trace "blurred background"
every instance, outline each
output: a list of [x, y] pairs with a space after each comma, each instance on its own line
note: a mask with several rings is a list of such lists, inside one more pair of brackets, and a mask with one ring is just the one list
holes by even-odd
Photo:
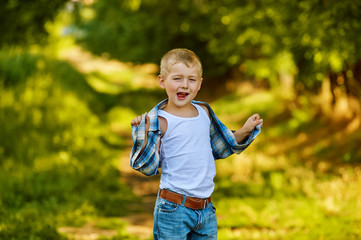
[[264, 120], [263, 132], [243, 154], [217, 161], [216, 187], [213, 200], [217, 210], [219, 239], [361, 239], [361, 1], [303, 0], [298, 1], [274, 0], [225, 0], [219, 1], [197, 0], [162, 1], [148, 0], [28, 0], [2, 0], [0, 6], [0, 239], [22, 240], [27, 239], [151, 239], [153, 205], [158, 185], [158, 177], [144, 177], [129, 168], [129, 155], [132, 144], [130, 122], [132, 118], [149, 110], [167, 96], [157, 85], [158, 64], [163, 54], [172, 48], [181, 47], [189, 48], [198, 54], [204, 66], [204, 81], [197, 99], [208, 102], [222, 121], [231, 129], [239, 129], [251, 114], [259, 113]]

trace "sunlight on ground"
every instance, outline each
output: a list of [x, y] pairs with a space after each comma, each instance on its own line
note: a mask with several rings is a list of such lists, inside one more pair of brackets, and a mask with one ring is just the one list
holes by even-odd
[[110, 238], [116, 235], [117, 234], [117, 230], [111, 229], [101, 229], [94, 226], [93, 226], [89, 223], [82, 227], [65, 227], [59, 228], [59, 232], [67, 236], [67, 238], [74, 240], [96, 240], [100, 238], [101, 237], [106, 237]]
[[158, 67], [154, 64], [134, 65], [130, 63], [126, 64], [113, 59], [109, 59], [106, 57], [97, 57], [84, 50], [79, 47], [74, 46], [74, 47], [63, 50], [60, 54], [60, 59], [68, 61], [76, 67], [76, 69], [85, 75], [89, 84], [97, 91], [109, 94], [118, 94], [131, 89], [146, 88], [153, 89], [158, 87], [157, 77]]

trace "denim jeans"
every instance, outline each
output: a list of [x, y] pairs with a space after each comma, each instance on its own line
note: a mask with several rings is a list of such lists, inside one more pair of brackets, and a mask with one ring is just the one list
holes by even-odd
[[[158, 196], [155, 206], [154, 213], [154, 219], [153, 234], [154, 240], [213, 240], [217, 239], [217, 221], [214, 207], [212, 203], [208, 204], [205, 209], [198, 210], [194, 210], [181, 205], [176, 204], [161, 198]], [[184, 199], [183, 204], [184, 206]]]

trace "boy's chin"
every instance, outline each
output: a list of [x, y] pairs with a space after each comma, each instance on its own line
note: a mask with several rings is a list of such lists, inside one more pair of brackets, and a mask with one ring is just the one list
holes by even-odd
[[175, 101], [173, 101], [173, 104], [178, 107], [183, 107], [188, 105], [191, 104], [192, 99], [191, 101], [191, 99], [187, 99], [183, 100], [175, 99]]

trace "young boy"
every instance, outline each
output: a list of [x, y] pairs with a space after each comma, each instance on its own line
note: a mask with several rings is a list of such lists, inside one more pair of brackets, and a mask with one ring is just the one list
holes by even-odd
[[257, 113], [251, 116], [239, 130], [232, 132], [221, 123], [208, 104], [194, 100], [202, 85], [202, 68], [200, 60], [192, 51], [185, 49], [173, 49], [165, 54], [161, 60], [160, 73], [158, 77], [159, 85], [166, 91], [168, 99], [162, 101], [148, 113], [131, 120], [133, 141], [133, 146], [130, 161], [131, 167], [149, 176], [159, 174], [158, 167], [162, 169], [159, 191], [154, 212], [154, 226], [153, 233], [154, 239], [168, 240], [203, 239], [217, 239], [217, 221], [211, 197], [214, 187], [213, 179], [216, 173], [215, 160], [225, 158], [234, 153], [239, 153], [249, 146], [259, 132], [263, 121]]

